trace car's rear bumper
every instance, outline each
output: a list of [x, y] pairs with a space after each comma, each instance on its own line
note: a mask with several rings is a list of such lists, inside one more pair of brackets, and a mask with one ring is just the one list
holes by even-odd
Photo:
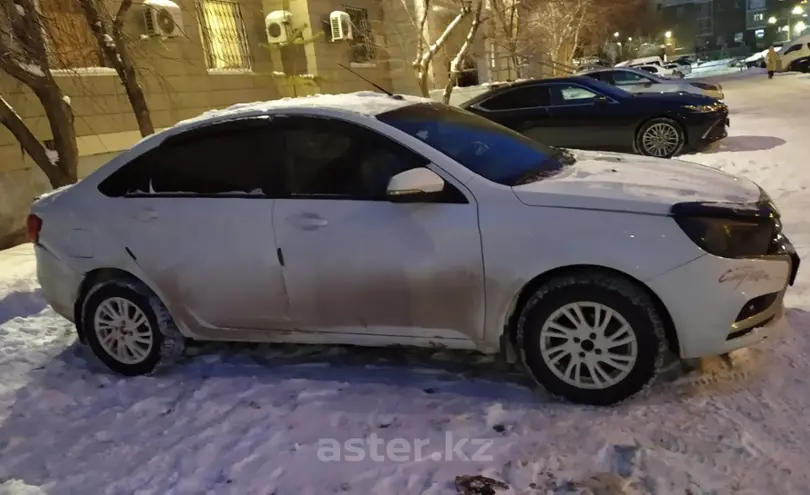
[[82, 275], [72, 270], [55, 255], [42, 246], [35, 246], [35, 252], [37, 264], [37, 276], [44, 296], [46, 300], [56, 312], [72, 322], [74, 321], [74, 307], [82, 281]]
[[783, 299], [790, 281], [794, 277], [798, 259], [786, 254], [742, 259], [728, 259], [707, 255], [648, 281], [650, 288], [657, 293], [668, 310], [677, 333], [681, 358], [695, 358], [721, 354], [757, 343], [779, 327], [784, 313]]

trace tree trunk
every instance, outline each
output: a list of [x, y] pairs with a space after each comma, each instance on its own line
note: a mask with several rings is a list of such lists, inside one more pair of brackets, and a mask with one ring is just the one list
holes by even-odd
[[470, 28], [464, 42], [456, 55], [450, 65], [450, 72], [447, 83], [444, 89], [443, 96], [443, 103], [449, 104], [451, 93], [458, 80], [460, 70], [460, 66], [473, 44], [481, 22], [481, 16], [484, 0], [478, 0]]
[[[418, 53], [413, 65], [415, 69], [418, 84], [423, 97], [429, 97], [428, 80], [428, 73], [431, 64], [437, 52], [444, 44], [452, 33], [466, 16], [470, 14], [471, 10], [468, 6], [462, 6], [462, 9], [448, 25], [436, 41], [428, 47], [422, 47], [422, 51]], [[427, 17], [427, 8], [424, 15], [420, 22], [420, 38], [423, 38], [425, 25]]]
[[123, 31], [123, 25], [127, 14], [132, 5], [132, 0], [123, 0], [113, 21], [110, 35], [102, 19], [96, 0], [79, 0], [87, 21], [100, 49], [116, 71], [125, 89], [142, 136], [145, 137], [154, 133], [154, 127], [143, 90], [139, 83], [138, 78]]
[[18, 141], [23, 149], [34, 161], [45, 174], [53, 188], [57, 188], [74, 182], [70, 178], [60, 167], [53, 163], [46, 149], [32, 133], [19, 116], [2, 96], [0, 96], [0, 121], [14, 136]]
[[42, 87], [32, 88], [42, 104], [50, 127], [53, 138], [54, 148], [58, 154], [53, 165], [59, 168], [64, 175], [67, 182], [52, 186], [57, 187], [76, 182], [78, 178], [78, 149], [74, 124], [74, 117], [72, 109], [68, 103], [64, 101], [62, 93], [54, 81], [53, 86], [47, 85]]

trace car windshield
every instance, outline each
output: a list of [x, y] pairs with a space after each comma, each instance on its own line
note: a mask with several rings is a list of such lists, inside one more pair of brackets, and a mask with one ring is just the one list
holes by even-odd
[[438, 103], [422, 103], [383, 113], [377, 116], [379, 120], [421, 140], [477, 174], [491, 181], [504, 185], [513, 186], [535, 181], [557, 174], [566, 166], [573, 163], [575, 159], [570, 153], [535, 141], [492, 121], [461, 109]]

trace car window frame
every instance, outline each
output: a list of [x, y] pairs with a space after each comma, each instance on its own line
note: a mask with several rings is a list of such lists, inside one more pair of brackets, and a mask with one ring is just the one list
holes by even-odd
[[[653, 84], [658, 84], [659, 82], [654, 80], [650, 78], [645, 75], [635, 71], [629, 70], [614, 70], [609, 72], [612, 74], [610, 76], [614, 86], [621, 88], [622, 86], [641, 85], [648, 83]], [[621, 84], [617, 83], [615, 77], [617, 73], [631, 74], [640, 78], [643, 82], [637, 82]]]
[[287, 180], [286, 171], [282, 171], [283, 181], [283, 192], [277, 199], [350, 201], [380, 203], [441, 204], [474, 204], [475, 202], [471, 193], [459, 182], [435, 164], [420, 151], [381, 131], [363, 123], [352, 120], [329, 115], [297, 113], [291, 113], [277, 116], [273, 121], [273, 125], [278, 125], [288, 118], [297, 119], [315, 119], [332, 122], [338, 122], [345, 125], [354, 126], [365, 131], [370, 132], [389, 143], [421, 158], [426, 163], [419, 168], [426, 168], [439, 175], [445, 183], [445, 188], [441, 193], [428, 195], [414, 195], [413, 201], [401, 197], [394, 202], [384, 194], [378, 197], [352, 197], [340, 195], [322, 194], [293, 194], [290, 190]]
[[[235, 192], [221, 193], [155, 192], [145, 192], [127, 193], [120, 195], [110, 195], [103, 191], [104, 186], [118, 176], [123, 174], [125, 169], [132, 166], [138, 166], [137, 162], [153, 153], [159, 152], [175, 145], [197, 138], [201, 135], [207, 135], [220, 129], [236, 126], [243, 127], [266, 127], [269, 134], [273, 117], [272, 115], [254, 115], [245, 117], [237, 117], [229, 119], [205, 123], [168, 136], [156, 146], [146, 150], [133, 157], [99, 183], [96, 187], [99, 192], [106, 197], [119, 199], [168, 198], [207, 199], [219, 198], [226, 199], [274, 199], [280, 195], [265, 191], [261, 193]], [[266, 188], [268, 184], [263, 184], [262, 189]]]
[[[602, 93], [596, 89], [588, 87], [584, 85], [573, 82], [551, 82], [546, 84], [549, 89], [549, 96], [551, 96], [551, 86], [575, 86], [595, 94], [598, 97], [606, 98], [607, 99], [606, 103], [611, 104], [619, 103], [610, 96]], [[586, 106], [595, 105], [596, 98], [586, 103], [578, 103], [559, 105], [554, 105], [550, 97], [550, 104], [547, 108], [551, 109], [568, 107], [579, 106]]]

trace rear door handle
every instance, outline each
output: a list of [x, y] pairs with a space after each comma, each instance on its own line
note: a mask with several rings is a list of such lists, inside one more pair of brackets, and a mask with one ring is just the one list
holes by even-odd
[[325, 219], [316, 214], [310, 213], [305, 213], [292, 217], [290, 220], [293, 225], [303, 230], [315, 230], [326, 226], [330, 223]]

